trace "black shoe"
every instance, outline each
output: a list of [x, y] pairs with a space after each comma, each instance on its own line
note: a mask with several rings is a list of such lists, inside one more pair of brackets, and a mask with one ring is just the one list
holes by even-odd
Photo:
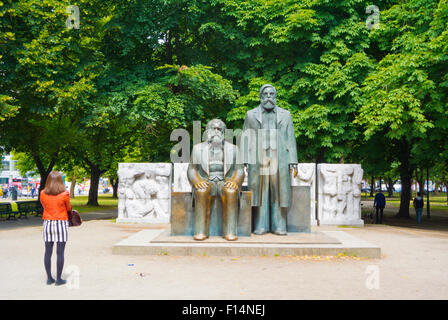
[[56, 280], [56, 281], [55, 285], [58, 286], [66, 284], [66, 280], [60, 279]]
[[47, 285], [51, 285], [51, 284], [55, 283], [55, 280], [52, 278], [48, 279], [47, 280]]

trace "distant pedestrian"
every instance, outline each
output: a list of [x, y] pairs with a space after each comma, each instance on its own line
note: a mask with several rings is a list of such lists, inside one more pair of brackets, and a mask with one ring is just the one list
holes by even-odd
[[36, 191], [36, 190], [35, 186], [32, 186], [31, 191], [31, 195], [33, 199]]
[[14, 201], [18, 200], [17, 199], [18, 194], [17, 187], [18, 186], [11, 186], [10, 190], [11, 198]]
[[[56, 282], [56, 285], [62, 285], [67, 282], [61, 278], [64, 262], [64, 252], [68, 234], [68, 213], [71, 209], [69, 193], [65, 188], [61, 173], [52, 170], [49, 175], [46, 182], [45, 189], [40, 192], [40, 200], [44, 209], [42, 219], [44, 220], [43, 225], [43, 236], [45, 244], [45, 250], [44, 263], [47, 275], [47, 284], [49, 285]], [[57, 244], [57, 277], [55, 281], [51, 273], [51, 259], [53, 248], [55, 241]]]
[[417, 195], [418, 196], [414, 198], [413, 204], [415, 209], [417, 222], [419, 224], [421, 223], [422, 211], [423, 211], [424, 203], [423, 196], [422, 198], [421, 192], [418, 192]]
[[[374, 203], [374, 208], [376, 208], [376, 224], [382, 224], [383, 222], [383, 211], [385, 207], [386, 203], [386, 200], [384, 195], [380, 189], [376, 195], [375, 194]], [[379, 218], [379, 214], [380, 212], [380, 216]]]

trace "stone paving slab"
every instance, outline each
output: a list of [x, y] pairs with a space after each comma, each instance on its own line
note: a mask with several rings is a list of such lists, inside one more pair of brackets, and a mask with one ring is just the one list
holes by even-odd
[[[302, 243], [298, 242], [294, 243], [276, 242], [245, 242], [230, 242], [225, 241], [219, 242], [213, 239], [208, 242], [198, 242], [187, 239], [183, 242], [170, 241], [172, 242], [159, 242], [169, 230], [143, 230], [117, 243], [113, 246], [112, 253], [119, 255], [163, 255], [186, 256], [204, 255], [209, 256], [303, 256], [307, 255], [312, 256], [335, 256], [341, 254], [360, 257], [377, 258], [381, 258], [381, 248], [342, 231], [321, 231], [322, 235], [321, 242], [309, 243]], [[320, 238], [316, 234], [315, 239]], [[281, 238], [287, 238], [287, 236]]]
[[[239, 236], [237, 242], [230, 242], [219, 236], [212, 236], [201, 242], [204, 243], [224, 243], [228, 244], [235, 243], [262, 243], [269, 244], [273, 243], [284, 244], [336, 244], [340, 244], [340, 241], [321, 232], [314, 232], [312, 233], [290, 233], [286, 236], [280, 236], [272, 234], [258, 235], [253, 234], [250, 236], [243, 237]], [[166, 230], [150, 242], [152, 243], [198, 243], [198, 241], [194, 240], [192, 236], [172, 236], [169, 230]]]

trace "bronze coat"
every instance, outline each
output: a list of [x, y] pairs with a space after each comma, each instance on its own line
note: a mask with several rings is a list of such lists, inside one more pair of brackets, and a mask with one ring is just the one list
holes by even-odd
[[[281, 207], [289, 207], [291, 199], [291, 179], [289, 169], [289, 164], [297, 164], [297, 150], [293, 124], [290, 112], [277, 106], [276, 111], [277, 119], [276, 123], [277, 131], [277, 142], [279, 185], [277, 188]], [[244, 163], [248, 164], [248, 188], [252, 193], [252, 206], [260, 206], [261, 200], [260, 194], [261, 192], [260, 159], [261, 142], [259, 139], [258, 130], [262, 128], [262, 107], [260, 106], [251, 110], [246, 113], [243, 131], [245, 136], [250, 140], [244, 141], [244, 136], [241, 141], [241, 151], [243, 154], [243, 159]], [[247, 129], [251, 129], [258, 134], [253, 135], [247, 134]]]
[[[209, 177], [209, 145], [206, 141], [193, 146], [193, 149], [191, 157], [191, 161], [188, 167], [187, 174], [189, 180], [193, 188], [193, 202], [195, 197], [195, 190], [194, 185], [202, 181], [208, 181]], [[238, 195], [241, 191], [242, 183], [245, 175], [244, 170], [244, 164], [237, 162], [238, 150], [237, 146], [234, 145], [225, 141], [223, 146], [224, 152], [224, 173], [225, 181], [231, 180], [238, 185], [239, 191]]]

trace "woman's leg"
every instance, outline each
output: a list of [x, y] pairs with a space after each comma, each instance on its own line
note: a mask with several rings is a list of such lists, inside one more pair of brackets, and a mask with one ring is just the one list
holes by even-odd
[[66, 242], [57, 242], [57, 280], [58, 282], [65, 281], [61, 279], [62, 272], [64, 264], [64, 254]]
[[51, 259], [53, 248], [54, 242], [45, 242], [45, 247], [44, 264], [47, 275], [47, 283], [50, 284], [54, 282], [54, 280], [51, 274]]

